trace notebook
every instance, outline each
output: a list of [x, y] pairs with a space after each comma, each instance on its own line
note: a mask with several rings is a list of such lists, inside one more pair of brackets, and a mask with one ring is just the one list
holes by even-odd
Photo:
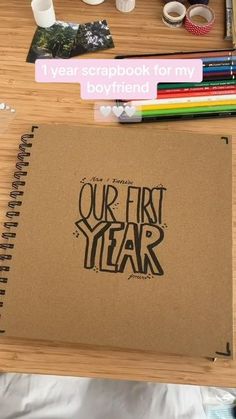
[[132, 126], [102, 127], [32, 126], [33, 133], [22, 135], [20, 148], [1, 246], [1, 300], [0, 339], [7, 337], [88, 345], [186, 355], [233, 358], [232, 313], [232, 144], [229, 136], [197, 134], [137, 128]]

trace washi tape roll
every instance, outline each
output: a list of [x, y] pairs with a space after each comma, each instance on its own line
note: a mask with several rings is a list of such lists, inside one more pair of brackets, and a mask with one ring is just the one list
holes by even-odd
[[173, 1], [166, 3], [163, 9], [163, 14], [162, 18], [163, 22], [169, 27], [174, 28], [181, 27], [186, 14], [186, 8], [183, 4], [178, 1]]
[[[185, 0], [175, 0], [181, 3], [185, 3]], [[165, 4], [166, 3], [173, 1], [174, 0], [164, 0]]]
[[191, 5], [200, 4], [208, 5], [209, 1], [210, 0], [188, 0]]
[[[189, 7], [186, 13], [185, 22], [185, 28], [191, 33], [195, 35], [204, 35], [208, 33], [212, 28], [214, 24], [215, 18], [215, 14], [213, 10], [209, 7], [205, 5], [199, 4], [197, 4]], [[193, 20], [194, 16], [198, 16], [204, 18], [206, 22], [204, 23], [198, 23]]]

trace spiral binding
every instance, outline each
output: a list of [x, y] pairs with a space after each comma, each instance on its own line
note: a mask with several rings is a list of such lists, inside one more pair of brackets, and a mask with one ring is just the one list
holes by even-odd
[[[14, 248], [14, 243], [10, 242], [16, 237], [16, 232], [11, 230], [14, 229], [18, 226], [18, 221], [15, 221], [15, 217], [19, 217], [20, 213], [19, 208], [22, 203], [21, 198], [25, 192], [19, 188], [25, 186], [25, 180], [21, 179], [28, 174], [26, 169], [30, 162], [24, 160], [30, 156], [29, 148], [33, 145], [30, 140], [34, 137], [34, 132], [39, 126], [32, 126], [30, 134], [25, 134], [21, 136], [21, 143], [19, 146], [19, 152], [17, 157], [16, 170], [14, 174], [14, 179], [12, 183], [12, 187], [13, 189], [10, 193], [11, 201], [9, 201], [8, 206], [10, 209], [6, 212], [6, 216], [10, 221], [7, 220], [3, 225], [5, 230], [0, 236], [6, 241], [0, 244], [0, 248], [7, 252], [0, 254], [0, 261], [4, 261], [0, 266], [0, 298], [6, 295], [6, 291], [2, 286], [7, 284], [8, 280], [8, 272], [10, 271], [10, 267], [7, 262], [12, 259], [12, 255], [8, 253], [8, 250]], [[4, 304], [4, 301], [0, 301], [0, 308], [2, 308]], [[0, 329], [0, 334], [4, 334], [5, 330]]]

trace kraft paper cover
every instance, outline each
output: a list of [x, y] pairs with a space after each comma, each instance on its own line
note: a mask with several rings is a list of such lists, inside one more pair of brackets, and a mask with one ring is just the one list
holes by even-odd
[[232, 146], [230, 137], [184, 133], [174, 133], [131, 126], [97, 127], [40, 126], [36, 131], [32, 144], [28, 170], [14, 246], [0, 323], [1, 329], [6, 330], [4, 336], [86, 344], [198, 356], [233, 356], [232, 316]]

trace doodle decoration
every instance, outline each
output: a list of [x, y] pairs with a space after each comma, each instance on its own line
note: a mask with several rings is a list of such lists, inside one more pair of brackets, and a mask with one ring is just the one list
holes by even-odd
[[[4, 227], [5, 231], [1, 234], [3, 241], [0, 245], [0, 250], [4, 251], [0, 256], [0, 296], [2, 297], [3, 301], [0, 301], [0, 308], [2, 308], [4, 304], [4, 296], [6, 295], [6, 288], [8, 280], [8, 273], [10, 270], [10, 265], [9, 261], [13, 258], [9, 251], [14, 248], [14, 239], [16, 236], [15, 230], [18, 225], [18, 221], [16, 219], [20, 214], [19, 207], [21, 206], [22, 202], [21, 198], [24, 193], [23, 188], [26, 181], [22, 179], [27, 175], [26, 167], [30, 164], [27, 160], [30, 155], [29, 149], [32, 145], [31, 141], [34, 136], [34, 130], [39, 127], [33, 126], [30, 134], [24, 134], [21, 138], [21, 143], [19, 146], [18, 160], [16, 164], [16, 170], [14, 174], [14, 180], [11, 185], [13, 189], [10, 193], [11, 200], [8, 204], [9, 209], [6, 213], [6, 217], [9, 221], [4, 222]], [[5, 330], [0, 328], [0, 332], [1, 334], [5, 333]]]
[[82, 178], [78, 199], [79, 218], [75, 223], [78, 232], [77, 239], [84, 247], [84, 268], [102, 272], [127, 273], [160, 275], [164, 275], [164, 269], [158, 255], [158, 249], [164, 239], [164, 230], [168, 226], [163, 221], [163, 206], [166, 189], [162, 184], [150, 188], [135, 186], [133, 182], [114, 179], [104, 179], [95, 177], [90, 179]]

